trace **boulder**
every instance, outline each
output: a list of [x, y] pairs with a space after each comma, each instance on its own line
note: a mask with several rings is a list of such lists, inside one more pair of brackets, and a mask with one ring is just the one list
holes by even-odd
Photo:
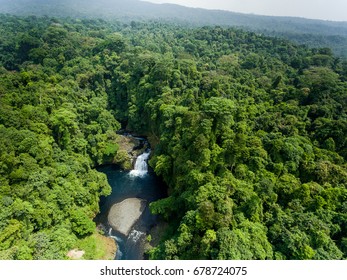
[[136, 198], [129, 198], [113, 205], [110, 210], [108, 216], [108, 221], [112, 228], [117, 231], [126, 236], [128, 235], [130, 231], [133, 226], [137, 221], [145, 209], [146, 205], [146, 201], [142, 199]]

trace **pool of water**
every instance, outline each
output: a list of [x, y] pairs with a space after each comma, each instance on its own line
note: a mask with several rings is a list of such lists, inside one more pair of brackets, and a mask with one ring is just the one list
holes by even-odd
[[[117, 241], [118, 251], [116, 255], [116, 259], [133, 260], [139, 260], [144, 259], [144, 246], [147, 234], [151, 228], [156, 224], [157, 217], [151, 214], [149, 210], [148, 204], [153, 201], [157, 200], [166, 196], [167, 188], [163, 182], [152, 172], [140, 173], [139, 177], [130, 172], [121, 170], [120, 168], [114, 165], [106, 165], [98, 168], [98, 171], [105, 173], [107, 175], [108, 181], [112, 189], [111, 195], [101, 198], [100, 203], [100, 213], [96, 216], [95, 221], [98, 226], [104, 228], [105, 232]], [[113, 230], [108, 223], [107, 217], [109, 211], [113, 204], [120, 202], [127, 198], [134, 198], [134, 197], [143, 199], [147, 201], [147, 207], [137, 222], [133, 227], [128, 236], [125, 236]]]

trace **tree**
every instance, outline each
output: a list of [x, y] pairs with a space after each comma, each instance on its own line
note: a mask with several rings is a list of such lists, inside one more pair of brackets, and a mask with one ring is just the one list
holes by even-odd
[[70, 215], [71, 215], [71, 220], [72, 230], [79, 236], [85, 236], [94, 232], [95, 226], [95, 225], [91, 219], [86, 214], [83, 210], [73, 210]]

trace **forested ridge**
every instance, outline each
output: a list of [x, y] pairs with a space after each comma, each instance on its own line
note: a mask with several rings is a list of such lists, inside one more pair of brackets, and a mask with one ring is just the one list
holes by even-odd
[[0, 20], [0, 185], [0, 259], [60, 259], [94, 232], [96, 227], [92, 220], [98, 210], [99, 197], [110, 192], [106, 177], [93, 168], [98, 165], [122, 160], [116, 133], [121, 123], [129, 130], [148, 136], [154, 149], [150, 164], [156, 173], [164, 179], [170, 189], [168, 197], [151, 204], [151, 211], [160, 215], [169, 225], [159, 245], [147, 254], [154, 259], [345, 259], [347, 255], [347, 195], [346, 142], [347, 62], [333, 56], [330, 48], [310, 49], [286, 41], [232, 28], [211, 27], [189, 28], [157, 22], [132, 22], [128, 24], [87, 19], [79, 20], [1, 15]]
[[287, 17], [265, 16], [250, 14], [246, 14], [220, 10], [212, 10], [196, 8], [191, 8], [180, 5], [170, 4], [155, 4], [147, 1], [131, 0], [76, 0], [72, 1], [68, 0], [0, 0], [0, 13], [8, 13], [13, 15], [62, 17], [81, 18], [87, 18], [91, 19], [100, 18], [112, 20], [118, 20], [128, 24], [132, 21], [155, 20], [170, 22], [176, 24], [193, 27], [210, 26], [236, 27], [276, 37], [280, 37], [292, 40], [299, 44], [303, 44], [313, 47], [330, 47], [336, 55], [347, 59], [347, 22], [343, 22], [309, 19], [294, 17]]

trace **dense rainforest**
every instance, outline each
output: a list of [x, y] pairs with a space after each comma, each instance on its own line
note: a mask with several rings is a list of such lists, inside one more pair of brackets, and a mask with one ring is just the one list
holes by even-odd
[[235, 27], [275, 37], [280, 37], [313, 47], [327, 47], [332, 49], [336, 56], [347, 58], [347, 22], [339, 22], [323, 20], [317, 20], [294, 17], [287, 17], [265, 16], [250, 14], [246, 14], [220, 10], [210, 10], [198, 8], [191, 8], [179, 5], [171, 4], [156, 4], [143, 0], [73, 0], [0, 0], [0, 13], [24, 16], [38, 16], [65, 17], [91, 19], [100, 18], [112, 20], [118, 20], [125, 23], [129, 23], [132, 21], [153, 20], [171, 22], [175, 24], [186, 25], [193, 27], [212, 26], [216, 25], [226, 27]]
[[[189, 28], [157, 22], [132, 22], [128, 24], [87, 19], [81, 20], [1, 15], [0, 23], [0, 259], [63, 259], [69, 249], [83, 246], [96, 229], [92, 219], [99, 210], [99, 197], [111, 192], [105, 176], [93, 168], [107, 162], [122, 161], [116, 132], [121, 126], [140, 134], [147, 135], [153, 148], [150, 164], [156, 174], [162, 177], [169, 187], [168, 197], [151, 203], [151, 211], [161, 216], [168, 225], [159, 245], [148, 252], [150, 259], [347, 259], [347, 114], [347, 63], [333, 55], [331, 50], [326, 48], [311, 49], [286, 41], [232, 28], [211, 27]], [[97, 258], [93, 249], [88, 258]]]

